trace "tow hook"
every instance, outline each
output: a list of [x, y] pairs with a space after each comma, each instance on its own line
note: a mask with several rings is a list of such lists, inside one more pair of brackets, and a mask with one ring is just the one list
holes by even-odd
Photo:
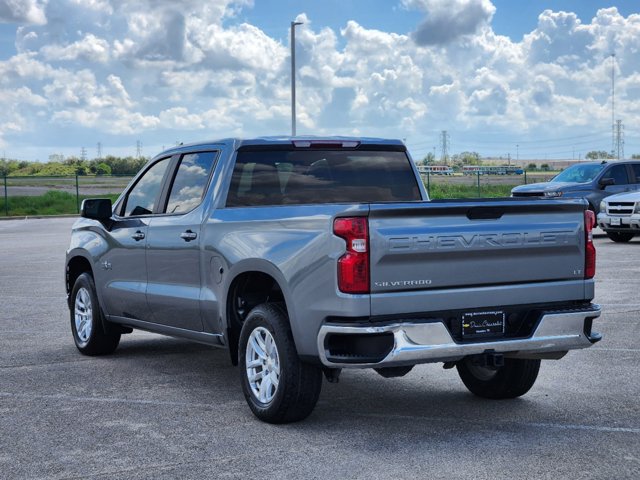
[[473, 365], [484, 367], [492, 369], [496, 369], [500, 368], [504, 366], [504, 355], [499, 353], [487, 352], [480, 355], [473, 356], [471, 360]]
[[338, 383], [339, 381], [340, 374], [342, 369], [338, 368], [330, 368], [324, 367], [323, 370], [325, 377], [329, 383]]

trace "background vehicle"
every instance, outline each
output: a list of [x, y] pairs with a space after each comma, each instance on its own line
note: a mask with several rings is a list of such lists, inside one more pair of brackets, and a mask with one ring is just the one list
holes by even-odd
[[427, 165], [423, 166], [417, 166], [419, 172], [424, 174], [428, 173], [432, 175], [453, 175], [454, 171], [451, 166], [443, 165]]
[[521, 167], [515, 166], [493, 166], [471, 165], [466, 165], [462, 167], [463, 175], [478, 175], [476, 174], [485, 175], [521, 175], [525, 172]]
[[629, 242], [635, 235], [640, 234], [640, 191], [638, 192], [628, 193], [613, 195], [606, 198], [600, 203], [600, 212], [597, 218], [597, 222], [601, 229], [604, 230], [609, 238], [616, 242]]
[[602, 162], [584, 162], [572, 165], [548, 182], [531, 184], [518, 186], [512, 189], [512, 197], [577, 198], [585, 198], [589, 203], [589, 208], [598, 214], [602, 199], [613, 194], [638, 190], [640, 186], [640, 161], [617, 161], [612, 163]]
[[138, 175], [112, 207], [110, 200], [86, 200], [82, 207], [82, 218], [74, 225], [66, 262], [66, 280], [73, 336], [78, 350], [90, 355], [114, 352], [122, 334], [138, 328], [227, 348], [232, 362], [240, 367], [241, 384], [249, 407], [258, 418], [275, 423], [298, 421], [310, 414], [319, 396], [323, 372], [329, 381], [337, 381], [341, 368], [373, 368], [384, 377], [403, 376], [418, 363], [443, 362], [446, 368], [456, 367], [465, 386], [474, 394], [489, 398], [513, 398], [525, 394], [536, 381], [541, 359], [559, 359], [569, 350], [589, 347], [602, 337], [591, 328], [601, 309], [591, 303], [594, 294], [595, 250], [590, 234], [595, 219], [582, 199], [542, 202], [525, 199], [429, 201], [420, 177], [402, 141], [373, 139], [285, 137], [224, 141], [177, 147], [155, 157]]

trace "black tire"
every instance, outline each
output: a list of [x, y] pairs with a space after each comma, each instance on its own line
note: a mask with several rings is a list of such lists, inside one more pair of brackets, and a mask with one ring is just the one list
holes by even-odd
[[537, 378], [541, 361], [535, 360], [504, 358], [504, 366], [494, 369], [474, 365], [472, 357], [467, 357], [456, 365], [460, 378], [469, 391], [478, 396], [491, 399], [507, 399], [519, 397], [528, 392], [534, 384]]
[[634, 233], [624, 232], [615, 232], [607, 231], [606, 233], [609, 238], [615, 242], [620, 243], [624, 243], [628, 242], [634, 237]]
[[[77, 279], [72, 289], [70, 305], [70, 320], [72, 333], [75, 344], [79, 351], [83, 354], [92, 356], [109, 354], [115, 351], [119, 343], [121, 335], [120, 333], [106, 333], [104, 329], [103, 316], [97, 297], [93, 276], [89, 273], [83, 273]], [[80, 315], [76, 323], [76, 314]], [[84, 328], [88, 323], [88, 331]]]
[[[288, 423], [303, 420], [311, 414], [318, 400], [322, 383], [322, 372], [320, 367], [303, 362], [299, 359], [284, 309], [278, 304], [265, 303], [257, 306], [251, 310], [243, 324], [239, 342], [239, 363], [242, 387], [245, 398], [254, 415], [262, 421], [275, 424]], [[254, 375], [263, 375], [259, 382], [250, 382], [247, 366], [247, 353], [249, 341], [255, 331], [254, 340], [259, 336], [261, 340], [267, 339], [271, 348], [267, 363], [249, 368]], [[267, 385], [264, 374], [270, 370], [277, 363], [279, 372], [278, 383], [274, 388], [270, 376]], [[258, 398], [263, 386], [268, 392], [263, 399]], [[250, 359], [256, 351], [253, 345], [249, 349]], [[267, 332], [271, 335], [272, 341], [268, 339]], [[253, 362], [261, 363], [259, 358]]]

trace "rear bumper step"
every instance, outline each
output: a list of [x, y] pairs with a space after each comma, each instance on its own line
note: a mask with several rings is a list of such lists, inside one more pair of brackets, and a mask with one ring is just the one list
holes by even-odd
[[[477, 355], [489, 351], [494, 353], [511, 354], [522, 357], [539, 355], [549, 357], [549, 353], [560, 353], [575, 349], [587, 348], [601, 339], [602, 335], [591, 330], [593, 320], [601, 315], [601, 310], [597, 304], [593, 308], [581, 311], [550, 312], [544, 314], [530, 337], [515, 339], [494, 339], [469, 343], [456, 343], [443, 323], [437, 322], [432, 323], [398, 322], [382, 326], [350, 326], [335, 324], [324, 324], [319, 331], [317, 342], [321, 363], [327, 367], [356, 368], [381, 367], [407, 365], [422, 363], [455, 361], [469, 355]], [[340, 352], [332, 351], [333, 345], [338, 345]], [[368, 336], [372, 341], [369, 347]]]

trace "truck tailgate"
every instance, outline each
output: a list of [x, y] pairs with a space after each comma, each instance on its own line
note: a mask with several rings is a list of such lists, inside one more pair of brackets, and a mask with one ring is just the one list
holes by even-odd
[[[584, 212], [587, 203], [581, 200], [569, 201], [502, 199], [485, 201], [474, 199], [473, 203], [462, 201], [438, 201], [408, 204], [371, 204], [369, 217], [371, 277], [371, 295], [390, 293], [443, 290], [451, 291], [494, 286], [524, 286], [529, 283], [568, 281], [578, 281], [584, 278], [585, 247]], [[375, 304], [372, 300], [372, 314], [377, 315]]]

